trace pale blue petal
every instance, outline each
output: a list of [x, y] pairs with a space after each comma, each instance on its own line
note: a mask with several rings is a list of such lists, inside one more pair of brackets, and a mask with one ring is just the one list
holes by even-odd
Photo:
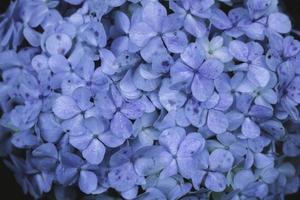
[[196, 153], [203, 150], [205, 145], [205, 141], [201, 134], [197, 133], [189, 133], [180, 144], [178, 151], [177, 156], [181, 158], [186, 158], [194, 156]]
[[109, 75], [113, 75], [115, 73], [119, 70], [119, 66], [117, 62], [116, 63], [116, 58], [114, 54], [110, 51], [106, 49], [102, 49], [100, 52], [101, 62], [101, 68], [104, 73]]
[[234, 40], [229, 43], [229, 51], [233, 57], [240, 61], [242, 61], [247, 62], [248, 58], [249, 51], [247, 45], [244, 43], [238, 40]]
[[260, 132], [260, 127], [253, 121], [249, 118], [247, 118], [249, 117], [245, 118], [244, 122], [243, 122], [241, 130], [242, 130], [242, 134], [246, 137], [248, 138], [252, 138], [252, 139], [260, 136], [261, 130]]
[[229, 123], [227, 117], [223, 112], [215, 110], [210, 110], [208, 114], [207, 123], [208, 128], [213, 132], [217, 134], [224, 133], [227, 129], [229, 125]]
[[261, 169], [267, 167], [273, 167], [274, 163], [274, 159], [271, 155], [267, 155], [262, 153], [256, 153], [254, 157], [254, 165], [259, 169]]
[[79, 135], [70, 135], [69, 138], [69, 143], [74, 147], [82, 151], [87, 148], [90, 143], [92, 140], [93, 139], [93, 135], [84, 133], [85, 134]]
[[151, 39], [140, 52], [141, 55], [144, 60], [150, 63], [153, 59], [155, 57], [161, 55], [159, 54], [163, 54], [167, 53], [166, 49], [165, 48], [162, 40], [161, 37], [155, 37]]
[[72, 95], [72, 97], [75, 101], [77, 105], [80, 109], [80, 110], [85, 111], [92, 107], [93, 105], [92, 101], [91, 103], [92, 94], [90, 90], [88, 88], [84, 87], [80, 87], [76, 89], [75, 89]]
[[216, 8], [212, 10], [212, 15], [210, 17], [210, 21], [212, 24], [213, 25], [217, 28], [221, 30], [223, 30], [228, 29], [232, 27], [232, 24], [228, 17], [222, 10]]
[[35, 47], [37, 47], [41, 44], [40, 43], [41, 34], [33, 29], [29, 27], [25, 27], [23, 31], [24, 36], [29, 43], [31, 45]]
[[165, 130], [161, 133], [159, 137], [159, 141], [160, 145], [164, 146], [168, 151], [174, 155], [176, 155], [178, 150], [179, 145], [183, 140], [186, 134], [184, 129], [180, 127], [173, 127], [175, 128], [170, 128]]
[[97, 139], [93, 139], [85, 150], [82, 151], [82, 155], [89, 163], [94, 164], [96, 165], [101, 163], [104, 157], [105, 153], [105, 146]]
[[213, 80], [202, 77], [198, 76], [200, 75], [195, 75], [195, 76], [192, 83], [191, 88], [193, 96], [194, 97], [199, 101], [202, 102], [207, 100], [213, 94], [214, 88], [214, 84]]
[[203, 76], [210, 79], [214, 79], [218, 77], [223, 71], [224, 65], [219, 60], [215, 59], [207, 59], [201, 66], [199, 69], [199, 73]]
[[52, 72], [56, 73], [63, 72], [68, 72], [70, 69], [70, 65], [67, 59], [63, 56], [59, 54], [55, 55], [54, 55], [49, 58], [48, 62], [49, 68], [50, 68]]
[[225, 190], [227, 181], [226, 180], [225, 176], [223, 174], [216, 172], [209, 172], [206, 178], [205, 182], [205, 186], [209, 189], [215, 192], [221, 192]]
[[241, 29], [245, 34], [245, 35], [254, 40], [260, 40], [260, 41], [264, 40], [265, 36], [265, 26], [263, 24], [254, 22], [248, 25], [244, 25], [240, 27], [240, 31]]
[[287, 33], [291, 31], [291, 22], [288, 16], [282, 13], [276, 12], [271, 14], [270, 13], [268, 20], [268, 24], [269, 28], [279, 33]]
[[25, 131], [23, 132], [19, 132], [14, 134], [11, 140], [11, 142], [15, 147], [20, 148], [30, 148], [38, 144], [38, 138], [36, 136], [29, 132], [25, 132]]
[[195, 19], [192, 15], [188, 14], [185, 19], [184, 23], [184, 27], [187, 32], [194, 36], [199, 38], [204, 36], [206, 34], [207, 30], [205, 23], [200, 19]]
[[151, 146], [147, 147], [140, 148], [139, 151], [134, 155], [138, 158], [134, 161], [134, 168], [138, 175], [143, 176], [147, 176], [152, 175], [157, 173], [163, 169], [168, 165], [169, 165], [172, 159], [172, 156], [163, 148], [159, 146]]
[[63, 33], [57, 33], [49, 36], [46, 41], [46, 49], [51, 55], [60, 54], [65, 55], [70, 50], [72, 46], [72, 42], [70, 37], [67, 35]]
[[269, 189], [268, 185], [264, 183], [260, 182], [254, 182], [256, 183], [251, 183], [244, 189], [243, 193], [247, 196], [253, 197], [257, 197], [261, 199], [262, 199], [268, 195]]
[[118, 29], [122, 30], [124, 33], [128, 33], [130, 28], [130, 21], [128, 17], [124, 12], [118, 11], [114, 14], [115, 25]]
[[162, 32], [165, 33], [179, 30], [183, 25], [184, 21], [184, 16], [176, 14], [177, 13], [172, 13], [170, 14], [164, 18], [163, 23]]
[[50, 142], [54, 142], [58, 141], [61, 137], [63, 132], [59, 122], [56, 121], [53, 115], [53, 114], [48, 113], [44, 113], [39, 116], [39, 120], [38, 124], [40, 129], [42, 138], [47, 141]]
[[156, 32], [147, 24], [143, 22], [140, 22], [136, 24], [133, 24], [130, 30], [129, 35], [131, 41], [136, 45], [140, 47], [144, 47], [148, 42], [150, 39], [156, 35]]
[[125, 139], [121, 138], [120, 138], [116, 136], [110, 132], [104, 132], [106, 133], [101, 133], [98, 137], [100, 141], [104, 143], [106, 146], [114, 148], [119, 146], [123, 144]]
[[98, 182], [97, 176], [93, 172], [89, 171], [86, 171], [84, 170], [80, 172], [79, 181], [79, 187], [81, 191], [87, 194], [89, 194], [96, 190]]
[[168, 80], [164, 79], [161, 87], [159, 91], [159, 98], [160, 102], [164, 108], [168, 111], [175, 110], [183, 106], [186, 100], [186, 97], [184, 93], [177, 90], [170, 89], [170, 80]]
[[62, 119], [69, 119], [73, 117], [81, 112], [75, 101], [71, 97], [67, 96], [61, 96], [57, 98], [54, 103], [52, 109], [55, 115]]
[[184, 51], [188, 44], [188, 40], [186, 34], [182, 31], [173, 31], [175, 32], [170, 32], [163, 35], [163, 40], [169, 51], [173, 53], [181, 53]]
[[201, 107], [200, 106], [200, 102], [194, 99], [189, 99], [185, 105], [185, 110], [184, 108], [186, 118], [190, 121], [190, 123], [197, 127], [200, 127], [204, 125], [206, 121], [207, 112]]
[[253, 65], [250, 65], [249, 68], [249, 70], [247, 74], [247, 77], [251, 82], [260, 87], [265, 87], [269, 82], [270, 78], [270, 74], [268, 70], [262, 67], [258, 67]]
[[236, 189], [243, 189], [249, 184], [255, 181], [256, 179], [254, 175], [251, 170], [240, 170], [242, 171], [238, 171], [235, 175], [233, 179], [233, 187]]
[[194, 69], [198, 69], [201, 65], [204, 59], [204, 54], [203, 54], [201, 49], [198, 47], [196, 43], [193, 43], [189, 45], [181, 55], [181, 59], [188, 65]]
[[164, 6], [159, 3], [160, 2], [151, 2], [147, 3], [143, 10], [143, 14], [142, 16], [144, 21], [157, 32], [161, 31], [162, 30], [162, 26], [163, 20], [167, 15], [167, 12]]
[[134, 102], [126, 103], [122, 106], [121, 112], [128, 118], [131, 119], [135, 119], [139, 118], [143, 115], [145, 108], [144, 104], [142, 102], [138, 101], [132, 101]]
[[117, 136], [121, 138], [126, 139], [130, 137], [133, 131], [132, 122], [126, 117], [122, 113], [118, 112], [114, 115], [114, 116], [111, 122], [111, 123], [110, 127], [112, 132]]
[[189, 86], [191, 84], [193, 76], [193, 73], [191, 69], [186, 65], [179, 61], [177, 61], [170, 69], [171, 80], [173, 84], [185, 85]]
[[112, 187], [118, 191], [126, 191], [132, 188], [136, 183], [138, 178], [134, 171], [133, 165], [128, 162], [118, 167], [115, 167], [111, 169], [108, 175], [109, 182]]
[[229, 151], [222, 149], [216, 149], [210, 154], [209, 159], [209, 163], [210, 169], [215, 171], [222, 172], [228, 172], [231, 168], [233, 164], [234, 160], [234, 158], [230, 151]]
[[260, 127], [265, 131], [275, 138], [275, 139], [279, 139], [283, 137], [284, 136], [286, 131], [281, 122], [276, 120], [270, 120], [265, 122], [264, 122], [260, 124]]

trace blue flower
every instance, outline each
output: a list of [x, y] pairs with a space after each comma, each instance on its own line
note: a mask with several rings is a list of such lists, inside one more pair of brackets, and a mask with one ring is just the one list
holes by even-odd
[[142, 20], [139, 21], [132, 24], [129, 34], [131, 41], [136, 45], [141, 48], [141, 57], [148, 62], [152, 61], [153, 54], [158, 51], [161, 53], [165, 52], [167, 48], [170, 52], [175, 53], [179, 53], [183, 52], [188, 43], [187, 36], [183, 31], [177, 30], [176, 17], [172, 15], [167, 16], [167, 12], [165, 8], [158, 2], [149, 2], [144, 6], [141, 14]]
[[290, 34], [298, 34], [292, 28], [291, 21], [277, 0], [249, 0], [242, 2], [227, 0], [172, 0], [168, 1], [148, 0], [77, 0], [51, 1], [37, 0], [31, 1], [20, 0], [12, 2], [5, 13], [0, 16], [0, 147], [4, 162], [13, 173], [24, 191], [36, 199], [44, 197], [45, 193], [54, 193], [56, 199], [76, 199], [77, 189], [91, 198], [110, 199], [111, 189], [124, 199], [150, 200], [155, 199], [165, 200], [228, 199], [262, 199], [267, 200], [282, 199], [285, 195], [296, 192], [300, 186], [299, 175], [294, 160], [300, 157], [299, 127], [300, 79], [300, 42]]
[[82, 121], [84, 128], [79, 133], [77, 129], [69, 131], [69, 141], [71, 145], [78, 149], [82, 151], [82, 155], [89, 163], [94, 164], [100, 164], [105, 156], [106, 149], [103, 143], [109, 147], [115, 148], [115, 147], [119, 146], [124, 142], [123, 138], [118, 137], [109, 131], [108, 122], [102, 119], [98, 119], [94, 117], [90, 117], [83, 120]]
[[95, 104], [91, 101], [92, 95], [91, 91], [88, 88], [84, 87], [80, 87], [76, 89], [75, 89], [71, 96], [63, 95], [58, 97], [55, 101], [53, 105], [52, 109], [55, 115], [59, 118], [65, 120], [70, 119], [74, 117], [79, 114], [83, 113], [88, 110], [92, 108]]
[[133, 148], [129, 147], [124, 147], [111, 156], [110, 163], [111, 169], [108, 175], [108, 181], [111, 187], [121, 192], [121, 194], [124, 198], [128, 197], [129, 198], [135, 198], [137, 195], [137, 191], [138, 187], [137, 186], [145, 183], [144, 177], [143, 176], [139, 176], [136, 172], [133, 164], [131, 161], [133, 160], [133, 156], [135, 151]]
[[133, 128], [130, 119], [136, 119], [142, 116], [144, 112], [145, 106], [142, 102], [138, 101], [138, 100], [130, 102], [125, 102], [116, 87], [112, 86], [109, 91], [100, 93], [97, 94], [95, 103], [97, 108], [99, 109], [104, 118], [111, 119], [110, 128], [113, 134], [120, 138], [127, 139], [132, 135]]
[[174, 18], [177, 19], [177, 24], [179, 27], [183, 26], [186, 31], [195, 37], [199, 38], [203, 36], [207, 33], [207, 28], [205, 23], [203, 19], [200, 18], [206, 18], [209, 16], [210, 12], [210, 8], [214, 3], [214, 1], [210, 0], [203, 0], [195, 2], [191, 1], [179, 1], [178, 4], [173, 1], [170, 1], [170, 7], [174, 12], [175, 13]]
[[222, 46], [224, 45], [224, 41], [223, 37], [219, 36], [215, 36], [217, 37], [213, 37], [209, 42], [208, 38], [204, 37], [205, 38], [198, 38], [197, 40], [197, 44], [198, 44], [203, 48], [205, 52], [206, 58], [216, 58], [220, 60], [220, 61], [224, 63], [228, 62], [232, 60], [232, 55], [230, 55], [227, 47], [226, 46]]
[[60, 184], [67, 185], [72, 185], [78, 178], [78, 185], [81, 191], [87, 194], [89, 194], [96, 190], [98, 186], [98, 178], [94, 172], [92, 167], [84, 163], [84, 162], [80, 157], [75, 154], [68, 152], [61, 152], [60, 157], [61, 162], [57, 167], [55, 172], [57, 179], [57, 180]]
[[180, 85], [178, 84], [185, 86], [187, 90], [191, 90], [194, 97], [201, 102], [205, 101], [213, 94], [214, 88], [214, 80], [223, 72], [224, 66], [218, 59], [209, 58], [211, 59], [204, 60], [204, 56], [201, 52], [195, 43], [189, 45], [186, 49], [181, 55], [181, 60], [178, 60], [171, 69], [170, 73], [171, 75], [171, 79], [173, 84]]

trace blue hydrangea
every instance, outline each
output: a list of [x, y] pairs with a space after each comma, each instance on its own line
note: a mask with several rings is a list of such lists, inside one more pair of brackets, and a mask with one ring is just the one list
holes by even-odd
[[277, 0], [246, 0], [242, 1], [224, 0], [172, 0], [168, 1], [150, 0], [54, 0], [50, 1], [36, 0], [14, 0], [0, 17], [0, 154], [5, 164], [14, 174], [17, 182], [25, 193], [37, 200], [49, 194], [57, 199], [74, 200], [80, 198], [86, 199], [187, 200], [209, 199], [220, 200], [259, 199], [266, 200], [283, 199], [287, 195], [298, 191], [300, 184], [298, 165], [300, 155], [299, 111], [300, 97], [300, 43], [297, 39], [297, 30], [293, 30], [291, 21]]

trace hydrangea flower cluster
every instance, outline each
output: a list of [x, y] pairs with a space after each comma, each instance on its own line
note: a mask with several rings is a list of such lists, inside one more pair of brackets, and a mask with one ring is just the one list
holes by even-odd
[[151, 200], [205, 200], [284, 199], [285, 195], [296, 192], [299, 187], [300, 125], [300, 42], [291, 35], [292, 28], [289, 17], [281, 12], [277, 0], [171, 0], [167, 1], [147, 0], [13, 0], [8, 9], [0, 18], [0, 68], [1, 72], [0, 95], [1, 117], [0, 124], [0, 151], [5, 163], [14, 173], [24, 192], [38, 199], [52, 190], [57, 199], [76, 199], [74, 192], [77, 188], [89, 198], [110, 199], [107, 195], [114, 190], [124, 199]]

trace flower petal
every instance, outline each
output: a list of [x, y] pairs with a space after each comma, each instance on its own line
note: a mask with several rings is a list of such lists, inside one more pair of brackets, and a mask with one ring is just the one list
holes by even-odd
[[233, 57], [240, 61], [242, 61], [247, 62], [248, 58], [249, 50], [248, 51], [248, 46], [244, 43], [238, 40], [234, 40], [229, 43], [229, 51]]
[[158, 32], [162, 30], [162, 26], [163, 20], [167, 15], [167, 11], [166, 11], [165, 7], [158, 2], [154, 1], [155, 2], [151, 2], [147, 3], [143, 10], [143, 14], [142, 16], [144, 21], [157, 32]]
[[175, 128], [170, 128], [165, 130], [161, 133], [159, 137], [159, 144], [167, 148], [169, 151], [171, 153], [176, 156], [179, 145], [183, 140], [186, 134], [184, 129], [180, 127], [173, 127]]
[[114, 115], [114, 116], [111, 122], [111, 123], [110, 127], [112, 132], [117, 136], [121, 138], [126, 139], [130, 137], [133, 131], [132, 122], [126, 117], [122, 113], [118, 112]]
[[241, 190], [243, 189], [249, 184], [255, 181], [256, 179], [254, 175], [251, 170], [240, 170], [242, 171], [238, 171], [235, 175], [233, 179], [233, 187], [236, 189], [241, 189]]
[[201, 134], [197, 133], [189, 133], [180, 144], [177, 155], [178, 157], [183, 158], [193, 157], [198, 152], [203, 150], [205, 145], [205, 141]]
[[38, 124], [40, 129], [42, 138], [47, 141], [50, 142], [55, 142], [59, 140], [62, 135], [63, 132], [61, 127], [59, 123], [56, 121], [54, 116], [52, 115], [54, 114], [47, 113], [43, 113], [39, 115], [39, 120]]
[[225, 176], [223, 174], [216, 172], [209, 172], [206, 178], [205, 182], [205, 186], [209, 189], [215, 192], [221, 192], [225, 190], [227, 181], [226, 180]]
[[232, 24], [228, 17], [222, 10], [216, 8], [212, 10], [212, 15], [210, 17], [210, 22], [217, 28], [221, 30], [223, 30], [228, 29], [232, 27]]
[[229, 151], [222, 149], [216, 149], [210, 154], [209, 159], [209, 165], [211, 170], [222, 172], [228, 172], [231, 168], [233, 164], [234, 160], [234, 158], [230, 151]]
[[193, 43], [189, 45], [181, 55], [181, 59], [188, 65], [194, 69], [195, 69], [199, 68], [202, 63], [204, 59], [204, 55], [202, 51], [197, 45], [198, 44]]
[[213, 80], [208, 79], [203, 77], [198, 76], [200, 75], [195, 75], [195, 76], [192, 83], [191, 88], [193, 96], [194, 97], [199, 101], [202, 102], [207, 100], [213, 94], [214, 88], [214, 84]]
[[184, 51], [188, 44], [188, 40], [186, 34], [182, 31], [173, 31], [175, 32], [170, 32], [163, 35], [163, 40], [169, 51], [173, 53], [181, 53]]
[[96, 175], [92, 172], [84, 170], [83, 169], [80, 173], [79, 180], [79, 187], [81, 191], [87, 194], [89, 194], [96, 190], [98, 184], [98, 180]]
[[56, 33], [49, 36], [46, 41], [46, 49], [51, 55], [60, 54], [65, 55], [71, 48], [72, 47], [72, 43], [71, 38], [67, 35], [63, 33]]
[[105, 153], [105, 146], [97, 139], [93, 139], [88, 146], [82, 153], [83, 158], [84, 158], [90, 163], [96, 165], [101, 163], [104, 157]]
[[207, 29], [204, 22], [200, 19], [197, 19], [192, 16], [193, 15], [188, 14], [185, 19], [184, 23], [184, 27], [187, 32], [194, 36], [198, 38], [202, 37], [206, 34], [207, 30]]
[[284, 14], [277, 12], [269, 14], [268, 23], [269, 28], [270, 28], [275, 31], [279, 33], [287, 33], [291, 31], [291, 22], [288, 16]]
[[242, 125], [242, 126], [241, 130], [243, 135], [248, 138], [255, 138], [260, 136], [260, 127], [254, 122], [249, 118], [247, 117]]
[[270, 74], [268, 70], [262, 67], [258, 67], [253, 65], [250, 65], [249, 70], [247, 74], [247, 78], [253, 83], [260, 87], [265, 87], [269, 82], [270, 78]]
[[62, 119], [69, 119], [73, 117], [81, 112], [74, 99], [68, 96], [59, 96], [55, 101], [52, 108], [53, 111], [56, 116]]
[[208, 114], [207, 123], [208, 128], [213, 132], [217, 134], [224, 133], [227, 129], [229, 125], [229, 123], [227, 117], [223, 112], [215, 110], [210, 110]]
[[207, 59], [201, 66], [199, 69], [199, 73], [203, 76], [210, 79], [214, 79], [218, 77], [223, 71], [224, 67], [223, 63], [216, 59]]
[[156, 32], [147, 24], [143, 22], [140, 22], [136, 24], [133, 24], [130, 30], [129, 35], [131, 41], [136, 45], [140, 47], [144, 47], [150, 39], [156, 35]]

